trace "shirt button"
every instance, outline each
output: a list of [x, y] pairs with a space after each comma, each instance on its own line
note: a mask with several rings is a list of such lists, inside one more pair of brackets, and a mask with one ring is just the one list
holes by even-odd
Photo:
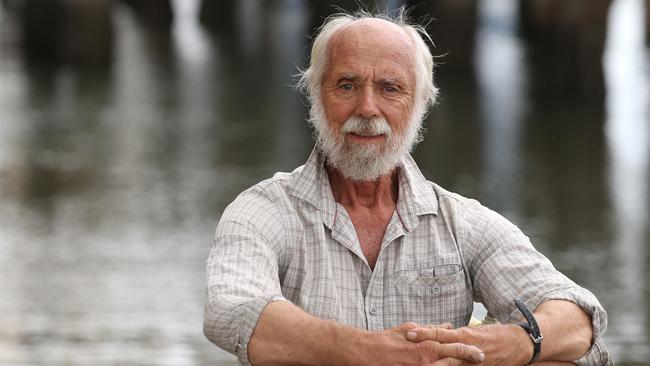
[[431, 290], [433, 293], [437, 293], [436, 294], [441, 292], [441, 287], [439, 286], [433, 286]]
[[369, 309], [369, 313], [372, 315], [376, 315], [377, 313], [377, 309], [374, 307], [372, 307]]

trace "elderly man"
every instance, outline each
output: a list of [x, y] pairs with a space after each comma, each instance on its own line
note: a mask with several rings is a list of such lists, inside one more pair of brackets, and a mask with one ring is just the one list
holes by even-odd
[[[554, 269], [551, 263], [535, 249], [515, 225], [476, 202], [445, 190], [425, 179], [408, 153], [420, 136], [420, 126], [427, 109], [435, 100], [437, 92], [432, 80], [433, 60], [420, 28], [407, 24], [401, 15], [395, 19], [363, 14], [335, 16], [327, 20], [313, 43], [310, 66], [300, 79], [311, 101], [310, 120], [317, 134], [317, 145], [305, 165], [289, 173], [279, 173], [242, 193], [224, 212], [215, 235], [208, 262], [207, 303], [205, 309], [204, 333], [214, 344], [237, 355], [241, 364], [268, 365], [300, 364], [309, 365], [524, 365], [529, 363], [602, 365], [613, 364], [601, 339], [606, 326], [606, 313], [594, 296]], [[473, 309], [473, 301], [482, 302], [499, 323], [466, 328]]]

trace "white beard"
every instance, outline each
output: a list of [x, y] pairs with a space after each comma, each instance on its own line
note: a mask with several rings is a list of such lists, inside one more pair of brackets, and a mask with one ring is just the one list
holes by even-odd
[[[325, 156], [327, 165], [340, 171], [343, 176], [354, 181], [372, 181], [393, 171], [398, 165], [402, 157], [409, 152], [420, 141], [422, 120], [425, 109], [417, 105], [404, 131], [400, 132], [391, 131], [390, 126], [384, 118], [363, 119], [356, 117], [352, 117], [344, 123], [340, 132], [334, 131], [327, 120], [321, 102], [312, 104], [310, 112], [310, 122], [315, 128], [317, 140], [316, 144]], [[363, 135], [384, 135], [386, 139], [384, 143], [375, 143], [359, 144], [348, 141], [345, 137], [345, 133], [353, 133]]]

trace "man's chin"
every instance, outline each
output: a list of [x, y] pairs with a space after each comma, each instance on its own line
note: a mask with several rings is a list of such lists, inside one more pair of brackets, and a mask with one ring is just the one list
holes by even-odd
[[375, 157], [378, 155], [383, 155], [385, 152], [384, 144], [378, 141], [374, 142], [362, 142], [346, 141], [346, 145], [343, 152], [345, 156], [353, 157], [355, 156], [361, 159], [369, 157]]
[[380, 151], [370, 149], [362, 152], [358, 150], [353, 153], [340, 156], [334, 159], [329, 159], [332, 166], [341, 172], [342, 175], [348, 179], [356, 181], [374, 181], [384, 175], [388, 174], [396, 168], [398, 159], [388, 159], [382, 155]]

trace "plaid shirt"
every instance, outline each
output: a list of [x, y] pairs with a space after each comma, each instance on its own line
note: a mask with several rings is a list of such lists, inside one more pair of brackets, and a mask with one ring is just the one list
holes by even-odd
[[477, 202], [444, 190], [424, 178], [409, 154], [400, 162], [398, 203], [386, 230], [374, 271], [368, 265], [359, 243], [351, 220], [344, 207], [334, 200], [321, 155], [315, 148], [306, 164], [290, 173], [279, 173], [243, 192], [225, 210], [217, 228], [207, 263], [207, 302], [205, 307], [204, 332], [211, 341], [228, 352], [236, 354], [241, 364], [248, 365], [247, 346], [261, 312], [271, 301], [290, 301], [312, 315], [369, 330], [383, 330], [410, 321], [423, 324], [450, 322], [456, 327], [468, 325], [475, 301], [484, 304], [490, 314], [503, 323], [524, 321], [512, 301], [521, 298], [531, 310], [545, 300], [560, 299], [572, 301], [585, 310], [593, 319], [594, 342], [589, 352], [577, 362], [581, 365], [608, 365], [612, 363], [601, 337], [606, 328], [607, 314], [593, 294], [577, 285], [555, 269], [548, 259], [534, 249], [529, 240], [515, 225]]

